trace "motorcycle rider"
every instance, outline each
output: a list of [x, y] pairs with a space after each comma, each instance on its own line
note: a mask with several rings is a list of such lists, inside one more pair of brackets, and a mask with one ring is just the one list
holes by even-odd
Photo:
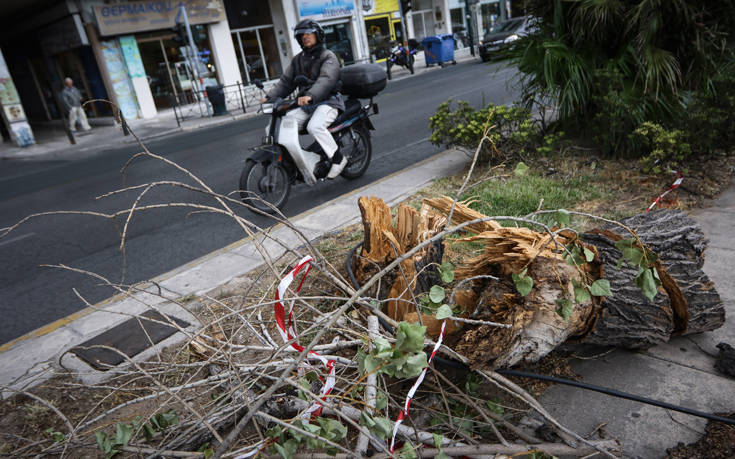
[[297, 54], [263, 102], [286, 96], [296, 89], [294, 81], [300, 74], [314, 82], [310, 86], [299, 88], [303, 95], [297, 99], [299, 108], [289, 111], [284, 117], [284, 121], [290, 119], [296, 122], [301, 130], [305, 124], [307, 132], [312, 135], [332, 162], [327, 178], [336, 178], [347, 164], [347, 159], [338, 151], [338, 147], [332, 135], [327, 129], [330, 125], [345, 108], [339, 94], [340, 64], [335, 54], [324, 46], [325, 34], [323, 29], [315, 20], [305, 19], [298, 23], [294, 30], [295, 37], [302, 49], [301, 53]]

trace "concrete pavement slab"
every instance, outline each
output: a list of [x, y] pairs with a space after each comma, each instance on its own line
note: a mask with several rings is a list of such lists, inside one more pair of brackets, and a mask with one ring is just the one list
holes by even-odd
[[[556, 385], [548, 389], [540, 401], [554, 417], [568, 427], [584, 436], [604, 422], [606, 433], [620, 440], [624, 447], [624, 458], [660, 458], [667, 448], [674, 446], [681, 441], [688, 443], [696, 440], [704, 428], [707, 420], [636, 402], [615, 398], [606, 395], [567, 386]], [[735, 407], [735, 380], [682, 366], [672, 362], [625, 350], [617, 350], [603, 358], [595, 360], [577, 360], [570, 362], [574, 371], [583, 376], [583, 381], [707, 412], [733, 411]]]

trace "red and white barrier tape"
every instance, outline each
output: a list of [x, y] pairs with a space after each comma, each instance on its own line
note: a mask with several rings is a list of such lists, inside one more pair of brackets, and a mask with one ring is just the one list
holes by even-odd
[[664, 192], [652, 203], [646, 211], [648, 213], [662, 200], [665, 195], [674, 190], [681, 184], [683, 180], [683, 175], [679, 172], [675, 172], [678, 176], [677, 180]]
[[391, 455], [394, 451], [395, 447], [395, 438], [399, 427], [403, 421], [408, 415], [411, 401], [415, 394], [418, 388], [424, 380], [427, 371], [430, 364], [441, 345], [444, 335], [446, 320], [442, 322], [441, 330], [439, 336], [439, 337], [427, 362], [427, 366], [423, 370], [408, 393], [405, 402], [404, 408], [399, 414], [393, 428], [390, 449]]
[[[276, 291], [274, 308], [277, 327], [284, 343], [294, 340], [290, 345], [299, 352], [304, 352], [304, 347], [295, 340], [296, 334], [294, 329], [293, 314], [294, 299], [289, 302], [288, 315], [288, 323], [286, 323], [286, 316], [285, 309], [281, 301], [284, 295], [296, 276], [304, 269], [306, 269], [296, 290], [297, 293], [301, 290], [304, 280], [310, 269], [313, 258], [310, 256], [304, 256], [299, 262], [280, 282]], [[335, 361], [327, 359], [314, 351], [309, 351], [308, 356], [314, 357], [320, 360], [325, 367], [328, 374], [319, 395], [323, 401], [335, 386]], [[302, 418], [308, 419], [312, 414], [319, 416], [322, 410], [322, 406], [320, 402], [316, 402], [302, 414]], [[305, 365], [310, 366], [306, 361]]]

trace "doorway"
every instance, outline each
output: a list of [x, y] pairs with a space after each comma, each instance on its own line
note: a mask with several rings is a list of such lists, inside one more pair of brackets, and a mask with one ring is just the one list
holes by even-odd
[[349, 22], [338, 22], [340, 23], [323, 24], [323, 28], [325, 32], [325, 46], [335, 54], [339, 60], [342, 66], [355, 63], [352, 39]]

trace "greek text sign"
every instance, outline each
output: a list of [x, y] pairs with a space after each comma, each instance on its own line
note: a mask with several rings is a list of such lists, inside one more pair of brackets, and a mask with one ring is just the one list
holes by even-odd
[[181, 4], [185, 7], [188, 19], [191, 24], [198, 24], [222, 21], [226, 19], [224, 8], [221, 0], [144, 0], [94, 6], [95, 14], [101, 35], [105, 36], [121, 34], [127, 34], [142, 31], [171, 28], [178, 22], [183, 22], [183, 19], [179, 17]]

